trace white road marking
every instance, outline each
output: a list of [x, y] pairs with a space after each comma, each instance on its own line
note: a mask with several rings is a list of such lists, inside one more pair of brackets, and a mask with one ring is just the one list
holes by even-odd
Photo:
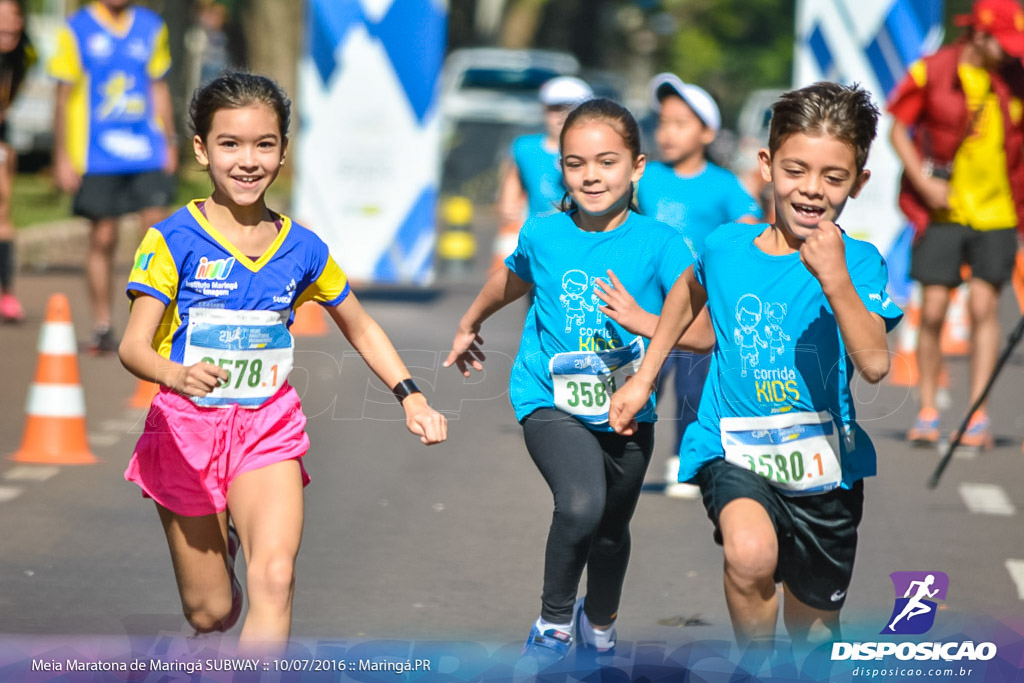
[[964, 483], [959, 486], [960, 495], [968, 509], [971, 513], [1007, 516], [1012, 516], [1017, 512], [1015, 507], [1002, 487], [992, 484]]
[[1018, 559], [1008, 559], [1005, 564], [1012, 578], [1016, 585], [1018, 593], [1018, 597], [1024, 601], [1024, 560]]
[[11, 481], [36, 481], [40, 482], [45, 481], [56, 475], [60, 471], [60, 467], [46, 466], [16, 466], [4, 473], [4, 479]]
[[[961, 445], [956, 450], [954, 453], [954, 457], [958, 459], [971, 460], [978, 458], [979, 449], [966, 447]], [[949, 444], [949, 440], [942, 440], [936, 447], [937, 455], [944, 456], [948, 450]]]
[[5, 486], [0, 486], [0, 503], [12, 500], [18, 497], [23, 491], [23, 489], [19, 487]]
[[132, 417], [126, 418], [112, 419], [101, 422], [100, 427], [101, 431], [108, 432], [112, 432], [129, 433], [138, 423], [138, 418]]
[[92, 446], [105, 447], [115, 445], [121, 440], [122, 434], [118, 433], [90, 433], [88, 437], [89, 443]]

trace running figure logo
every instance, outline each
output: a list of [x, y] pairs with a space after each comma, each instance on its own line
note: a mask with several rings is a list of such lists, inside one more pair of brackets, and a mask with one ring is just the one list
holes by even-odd
[[937, 605], [932, 599], [945, 600], [949, 583], [949, 577], [941, 571], [917, 572], [903, 571], [890, 574], [896, 594], [895, 605], [887, 626], [883, 629], [882, 634], [895, 634], [912, 635], [925, 633], [933, 626]]

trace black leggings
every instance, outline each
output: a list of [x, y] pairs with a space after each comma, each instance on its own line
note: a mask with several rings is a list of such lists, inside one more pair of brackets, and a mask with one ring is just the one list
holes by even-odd
[[586, 615], [593, 624], [610, 624], [616, 616], [630, 552], [629, 523], [636, 507], [653, 448], [653, 423], [641, 423], [636, 434], [628, 437], [609, 432], [594, 432], [564, 412], [553, 409], [538, 409], [522, 421], [526, 445], [531, 457], [544, 477], [554, 497], [554, 511], [546, 548], [541, 617], [551, 623], [569, 623], [584, 566], [588, 568]]

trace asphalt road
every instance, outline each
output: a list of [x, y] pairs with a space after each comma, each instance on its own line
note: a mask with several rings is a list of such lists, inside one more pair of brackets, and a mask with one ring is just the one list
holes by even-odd
[[[479, 269], [466, 280], [445, 282], [422, 296], [392, 296], [363, 290], [363, 303], [387, 331], [436, 407], [450, 416], [449, 442], [427, 449], [405, 430], [399, 409], [335, 329], [328, 337], [300, 337], [293, 380], [303, 397], [313, 447], [304, 461], [314, 480], [306, 491], [307, 516], [294, 605], [294, 636], [301, 638], [429, 639], [511, 643], [522, 641], [538, 612], [544, 542], [551, 512], [550, 494], [527, 455], [506, 394], [508, 370], [517, 347], [524, 306], [514, 304], [486, 324], [483, 333], [489, 356], [485, 375], [468, 380], [440, 366], [458, 320], [479, 287]], [[125, 404], [137, 384], [115, 359], [80, 356], [91, 446], [99, 462], [81, 466], [24, 466], [0, 459], [0, 635], [185, 633], [167, 550], [155, 511], [121, 476], [144, 418]], [[940, 455], [933, 449], [912, 449], [901, 440], [916, 411], [911, 391], [888, 385], [856, 385], [860, 416], [879, 449], [879, 476], [868, 481], [857, 565], [842, 622], [850, 629], [878, 633], [894, 605], [890, 571], [939, 569], [950, 576], [950, 592], [941, 608], [949, 630], [978, 617], [1009, 621], [1024, 613], [1024, 476], [1023, 349], [1017, 350], [995, 388], [990, 408], [998, 443], [993, 451], [954, 459], [937, 491], [924, 486]], [[666, 498], [659, 490], [671, 424], [664, 420], [657, 431], [660, 442], [633, 525], [633, 553], [617, 628], [621, 641], [677, 643], [731, 637], [721, 585], [721, 556], [700, 502]], [[17, 283], [31, 317], [24, 325], [0, 327], [1, 455], [17, 450], [24, 424], [24, 401], [34, 373], [38, 335], [48, 294], [64, 291], [72, 302], [78, 337], [85, 340], [88, 324], [81, 272], [24, 273]], [[966, 360], [953, 359], [950, 406], [943, 415], [943, 430], [955, 428], [965, 407]], [[1017, 306], [1008, 292], [1001, 304], [1006, 330], [1017, 321]], [[117, 323], [123, 324], [127, 310], [120, 306]]]

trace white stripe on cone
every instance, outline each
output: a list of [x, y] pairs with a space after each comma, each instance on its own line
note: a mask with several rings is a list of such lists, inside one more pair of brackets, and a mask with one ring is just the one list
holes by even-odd
[[40, 354], [63, 355], [77, 355], [77, 345], [72, 324], [65, 322], [50, 322], [43, 325], [40, 335], [37, 350]]
[[85, 417], [85, 412], [84, 394], [81, 385], [53, 384], [43, 384], [33, 383], [30, 388], [26, 408], [28, 415], [43, 417]]

